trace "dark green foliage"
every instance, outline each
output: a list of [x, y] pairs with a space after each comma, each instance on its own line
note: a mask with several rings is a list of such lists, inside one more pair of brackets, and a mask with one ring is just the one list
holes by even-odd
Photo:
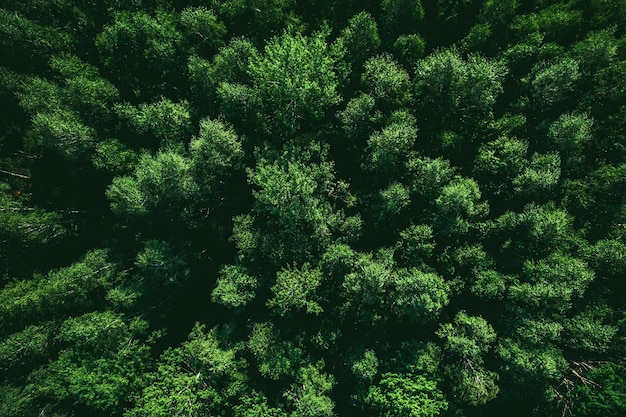
[[315, 123], [320, 121], [329, 107], [339, 102], [339, 80], [336, 67], [338, 60], [342, 58], [341, 51], [336, 51], [325, 41], [327, 34], [321, 31], [307, 39], [299, 33], [293, 34], [286, 32], [281, 36], [273, 39], [266, 45], [263, 56], [254, 56], [250, 62], [249, 71], [253, 86], [254, 93], [259, 95], [261, 106], [256, 112], [264, 132], [275, 137], [289, 137], [296, 133], [304, 123]]
[[625, 374], [624, 364], [608, 362], [600, 364], [586, 372], [572, 394], [576, 399], [573, 406], [573, 415], [577, 417], [607, 416], [620, 416], [626, 409], [626, 396], [623, 389]]
[[387, 417], [395, 416], [412, 417], [425, 416], [434, 417], [439, 415], [448, 408], [448, 404], [434, 382], [421, 375], [402, 375], [387, 373], [382, 376], [379, 385], [371, 387], [365, 399], [366, 404], [379, 415]]
[[363, 0], [187, 0], [5, 0], [0, 7], [0, 372], [0, 417], [146, 417], [150, 416], [297, 417], [492, 417], [510, 414], [543, 417], [620, 417], [626, 413], [626, 292], [626, 7], [623, 0]]

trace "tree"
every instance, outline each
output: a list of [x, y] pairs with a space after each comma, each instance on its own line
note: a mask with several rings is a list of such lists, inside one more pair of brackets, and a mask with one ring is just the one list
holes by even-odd
[[281, 333], [272, 322], [254, 323], [247, 344], [247, 348], [253, 355], [257, 363], [258, 370], [263, 377], [273, 380], [279, 380], [287, 375], [295, 375], [304, 358], [304, 353], [300, 347], [282, 337]]
[[[119, 99], [119, 91], [110, 81], [100, 76], [99, 69], [75, 56], [68, 54], [62, 54], [51, 57], [50, 67], [58, 73], [62, 82], [60, 86], [59, 95], [65, 106], [78, 114], [83, 121], [96, 128], [105, 132], [109, 129], [109, 125], [113, 116], [112, 108]], [[46, 103], [50, 106], [54, 103]]]
[[158, 13], [155, 18], [144, 11], [129, 12], [122, 11], [115, 14], [113, 23], [105, 26], [96, 37], [96, 46], [103, 66], [116, 82], [124, 99], [135, 100], [151, 100], [162, 94], [172, 93], [179, 78], [177, 63], [180, 58], [181, 45], [183, 37], [176, 27], [175, 15], [163, 12]]
[[394, 256], [397, 262], [401, 266], [414, 266], [424, 271], [429, 269], [427, 265], [433, 258], [433, 254], [435, 247], [433, 236], [433, 231], [431, 227], [427, 225], [412, 225], [400, 232], [400, 238], [395, 247]]
[[342, 123], [342, 127], [344, 132], [350, 140], [354, 141], [369, 134], [371, 126], [374, 121], [377, 117], [374, 112], [375, 104], [375, 99], [370, 95], [363, 93], [353, 98], [346, 104], [345, 109], [337, 113], [337, 116]]
[[539, 63], [533, 69], [533, 75], [530, 81], [530, 89], [534, 107], [543, 112], [560, 109], [562, 104], [566, 102], [575, 89], [578, 81], [581, 76], [577, 62], [570, 58], [564, 58], [556, 62], [548, 63]]
[[391, 108], [400, 107], [407, 103], [410, 99], [409, 76], [390, 55], [384, 54], [370, 58], [365, 62], [363, 74], [361, 78], [361, 83], [367, 93], [375, 99], [380, 101], [383, 108]]
[[[118, 116], [127, 123], [130, 128], [137, 134], [143, 136], [146, 140], [148, 147], [157, 147], [158, 144], [171, 144], [186, 141], [191, 132], [191, 116], [189, 112], [189, 104], [185, 101], [177, 103], [165, 98], [161, 98], [160, 100], [152, 103], [142, 103], [136, 107], [129, 104], [116, 104], [115, 109]], [[150, 146], [153, 141], [154, 145]]]
[[392, 276], [392, 280], [389, 297], [390, 297], [391, 308], [400, 319], [404, 319], [410, 322], [425, 325], [432, 323], [438, 316], [442, 309], [450, 302], [450, 285], [439, 276], [433, 273], [426, 273], [414, 268], [410, 269], [402, 269], [396, 270]]
[[402, 35], [398, 37], [393, 46], [395, 55], [401, 65], [408, 71], [414, 71], [416, 66], [418, 65], [418, 61], [424, 57], [426, 48], [426, 42], [419, 34], [409, 34], [407, 35]]
[[375, 55], [379, 48], [381, 43], [377, 25], [372, 15], [365, 11], [361, 11], [355, 15], [348, 21], [348, 25], [341, 31], [341, 39], [346, 52], [345, 59], [351, 63], [354, 67], [354, 71], [358, 72], [367, 59]]
[[439, 196], [444, 188], [454, 178], [455, 168], [451, 166], [450, 162], [440, 157], [435, 159], [427, 157], [420, 157], [416, 155], [410, 155], [405, 167], [408, 172], [409, 182], [411, 189], [413, 195], [425, 204], [431, 205]]
[[372, 410], [386, 417], [396, 416], [401, 417], [435, 417], [448, 410], [448, 404], [443, 393], [439, 390], [435, 381], [430, 380], [422, 375], [386, 373], [381, 376], [380, 382], [369, 389], [364, 403]]
[[400, 214], [402, 210], [409, 206], [411, 202], [409, 189], [400, 183], [394, 182], [385, 189], [379, 192], [376, 201], [373, 205], [374, 210], [378, 212], [377, 220], [383, 222], [392, 220]]
[[266, 396], [261, 393], [255, 392], [250, 395], [241, 398], [241, 403], [235, 406], [234, 411], [236, 417], [254, 417], [258, 416], [277, 417], [286, 417], [288, 416], [287, 412], [279, 408], [275, 408], [268, 405], [268, 400]]
[[238, 346], [223, 346], [219, 337], [219, 329], [215, 328], [208, 331], [204, 326], [197, 324], [190, 333], [188, 339], [179, 347], [168, 350], [161, 355], [156, 371], [148, 374], [145, 388], [136, 401], [136, 405], [123, 414], [127, 417], [153, 416], [157, 417], [184, 414], [195, 416], [217, 413], [230, 409], [238, 396], [243, 393], [243, 386], [245, 382], [245, 376], [241, 369], [242, 364], [235, 358]]
[[[187, 67], [193, 106], [198, 109], [201, 115], [215, 116], [219, 107], [217, 98], [221, 98], [224, 115], [229, 116], [229, 108], [235, 105], [240, 104], [252, 114], [257, 110], [248, 108], [245, 102], [238, 100], [236, 95], [229, 94], [229, 90], [236, 89], [238, 85], [240, 90], [245, 85], [250, 84], [248, 69], [251, 57], [259, 54], [252, 43], [246, 38], [233, 38], [227, 45], [221, 48], [211, 61], [196, 55], [190, 56]], [[234, 122], [240, 120], [234, 113], [229, 119]]]
[[469, 230], [470, 222], [482, 212], [484, 206], [480, 205], [479, 201], [481, 194], [477, 184], [473, 179], [462, 178], [458, 178], [443, 187], [440, 194], [435, 201], [435, 208], [433, 226], [442, 237], [457, 237], [464, 234]]
[[250, 36], [259, 42], [277, 35], [290, 24], [297, 25], [300, 19], [294, 15], [293, 8], [295, 5], [293, 0], [273, 0], [269, 1], [251, 0], [232, 0], [220, 4], [218, 9], [221, 15], [226, 21], [228, 28], [235, 28], [235, 34]]
[[0, 11], [0, 50], [6, 59], [4, 65], [8, 65], [20, 71], [26, 71], [35, 70], [46, 64], [51, 56], [68, 50], [72, 48], [74, 41], [70, 35], [64, 32], [57, 27], [42, 25], [26, 17], [21, 12], [8, 10], [3, 7]]
[[38, 322], [41, 316], [50, 319], [62, 317], [87, 311], [93, 307], [100, 292], [112, 284], [116, 271], [115, 265], [109, 262], [106, 250], [94, 250], [89, 252], [79, 261], [70, 266], [51, 272], [45, 277], [38, 275], [29, 280], [16, 281], [3, 287], [0, 293], [0, 311], [2, 334]]
[[393, 281], [392, 271], [393, 263], [390, 252], [381, 251], [376, 258], [369, 254], [360, 256], [353, 270], [345, 276], [342, 286], [342, 295], [344, 299], [343, 314], [355, 315], [360, 323], [371, 326], [381, 321], [386, 317], [380, 312], [388, 306], [389, 301], [385, 295]]
[[35, 136], [38, 143], [44, 150], [51, 151], [71, 160], [79, 160], [90, 157], [93, 152], [96, 141], [96, 135], [94, 129], [83, 124], [75, 113], [67, 110], [59, 109], [49, 113], [38, 113], [33, 120], [33, 129], [32, 134]]
[[106, 413], [120, 414], [129, 403], [129, 399], [139, 394], [143, 381], [143, 376], [149, 362], [149, 346], [145, 342], [148, 323], [141, 319], [129, 319], [120, 314], [107, 311], [90, 313], [76, 318], [70, 318], [63, 323], [57, 336], [60, 345], [69, 347], [60, 353], [58, 360], [49, 366], [50, 379], [43, 382], [38, 391], [45, 396], [49, 388], [44, 384], [57, 385], [67, 388], [68, 399], [84, 405], [95, 414]]
[[510, 286], [508, 296], [510, 300], [520, 307], [525, 314], [532, 316], [531, 312], [536, 311], [547, 317], [552, 317], [566, 313], [572, 307], [572, 303], [583, 296], [587, 286], [594, 280], [594, 275], [584, 262], [579, 259], [552, 253], [547, 259], [536, 262], [527, 261], [524, 266], [524, 272], [523, 281]]
[[212, 301], [216, 302], [235, 309], [243, 307], [248, 303], [253, 300], [256, 295], [256, 290], [258, 286], [258, 280], [254, 277], [247, 274], [244, 268], [232, 265], [226, 265], [220, 271], [220, 275], [217, 280], [216, 286], [212, 292]]
[[550, 387], [560, 381], [567, 367], [567, 362], [564, 358], [561, 351], [552, 344], [546, 344], [536, 347], [528, 347], [521, 343], [505, 338], [499, 345], [497, 349], [502, 362], [500, 373], [503, 381], [501, 386], [506, 387], [508, 395], [536, 402], [546, 402], [553, 394]]
[[575, 114], [567, 113], [560, 116], [549, 128], [548, 135], [552, 146], [559, 154], [561, 158], [561, 162], [562, 172], [574, 174], [581, 169], [580, 165], [584, 162], [584, 151], [593, 137], [592, 128], [594, 121], [584, 114]]
[[455, 400], [474, 406], [484, 404], [497, 396], [499, 388], [496, 384], [498, 376], [495, 372], [484, 369], [485, 357], [496, 340], [496, 334], [491, 325], [481, 317], [470, 316], [463, 312], [458, 312], [453, 323], [447, 323], [440, 326], [437, 334], [444, 342], [444, 352], [451, 357], [452, 363], [446, 367], [446, 373], [450, 381]]
[[507, 212], [495, 220], [492, 224], [493, 228], [488, 233], [487, 245], [499, 245], [509, 257], [500, 257], [503, 262], [500, 266], [505, 271], [518, 273], [516, 266], [521, 266], [525, 260], [540, 260], [554, 253], [568, 253], [575, 240], [571, 216], [563, 210], [557, 209], [552, 204], [544, 205], [528, 204], [522, 213]]
[[133, 176], [115, 177], [106, 193], [111, 203], [111, 209], [117, 215], [130, 221], [157, 224], [177, 224], [188, 215], [191, 201], [195, 193], [195, 185], [190, 174], [190, 163], [186, 158], [175, 152], [160, 152], [155, 157], [145, 153], [139, 160]]
[[553, 194], [556, 187], [561, 177], [561, 159], [559, 153], [550, 153], [544, 154], [534, 153], [531, 158], [530, 163], [522, 172], [513, 179], [514, 192], [525, 200], [539, 202], [548, 200]]
[[284, 159], [272, 162], [261, 160], [255, 169], [249, 171], [249, 182], [253, 187], [255, 228], [259, 231], [258, 238], [257, 256], [262, 254], [262, 258], [275, 267], [297, 263], [303, 263], [314, 259], [330, 242], [331, 236], [341, 223], [343, 216], [341, 212], [336, 210], [328, 197], [336, 187], [331, 165], [327, 163], [310, 164]]
[[[444, 49], [437, 51], [418, 63], [413, 81], [417, 113], [420, 117], [422, 129], [430, 134], [429, 141], [424, 143], [429, 151], [440, 151], [442, 147], [438, 138], [442, 132], [454, 126], [467, 144], [482, 140], [486, 125], [491, 121], [496, 100], [503, 88], [502, 82], [507, 70], [502, 64], [476, 55], [471, 55], [464, 60], [457, 49]], [[461, 155], [466, 148], [462, 147], [455, 155]]]
[[381, 131], [373, 133], [368, 140], [366, 152], [366, 158], [363, 164], [365, 169], [374, 173], [377, 177], [386, 178], [398, 173], [414, 145], [417, 138], [417, 130], [411, 116], [405, 121], [397, 122], [384, 127]]
[[201, 6], [199, 7], [187, 7], [180, 12], [180, 24], [184, 35], [191, 46], [199, 56], [203, 56], [210, 57], [217, 49], [223, 45], [225, 35], [227, 31], [225, 26], [218, 18], [213, 10]]
[[526, 157], [528, 146], [526, 142], [514, 138], [500, 137], [494, 141], [484, 144], [480, 147], [476, 157], [473, 170], [474, 174], [480, 185], [482, 190], [488, 195], [504, 199], [510, 198], [513, 191], [513, 180], [521, 175], [527, 162]]
[[30, 325], [19, 331], [9, 335], [0, 342], [0, 367], [5, 378], [13, 377], [16, 381], [20, 379], [20, 376], [25, 375], [35, 367], [45, 364], [51, 355], [52, 347], [50, 341], [53, 336], [54, 326], [54, 322], [45, 322], [41, 324]]
[[156, 298], [160, 295], [170, 293], [183, 285], [189, 276], [190, 271], [185, 258], [184, 246], [169, 242], [156, 240], [147, 240], [142, 248], [137, 254], [135, 262], [137, 269], [137, 277], [142, 283], [143, 287], [141, 296], [147, 299]]
[[322, 364], [309, 365], [300, 368], [296, 377], [296, 383], [291, 386], [284, 394], [285, 398], [293, 405], [294, 410], [291, 414], [292, 417], [331, 417], [335, 415], [334, 410], [334, 403], [328, 395], [332, 388], [335, 379], [330, 375], [321, 372]]
[[267, 43], [262, 56], [253, 56], [249, 68], [254, 90], [261, 98], [261, 107], [258, 111], [263, 131], [271, 136], [288, 137], [293, 135], [303, 126], [310, 126], [323, 118], [329, 108], [339, 102], [339, 77], [336, 66], [343, 53], [331, 48], [326, 41], [327, 32], [321, 31], [308, 38], [303, 37], [299, 32], [294, 34], [286, 32]]
[[[576, 385], [570, 395], [571, 400], [573, 403], [573, 416], [578, 417], [589, 417], [598, 416], [617, 417], [626, 410], [626, 398], [622, 389], [625, 377], [623, 365], [615, 362], [606, 362], [591, 367], [583, 376], [582, 382]], [[584, 381], [589, 381], [586, 385]]]
[[189, 145], [193, 175], [199, 184], [208, 194], [209, 190], [214, 192], [218, 185], [218, 181], [226, 181], [238, 171], [242, 171], [242, 162], [244, 155], [243, 145], [241, 140], [230, 126], [218, 121], [205, 118], [200, 121], [200, 130], [198, 135], [194, 137]]
[[316, 289], [320, 286], [322, 279], [322, 272], [318, 269], [311, 269], [310, 265], [304, 264], [302, 268], [298, 269], [285, 269], [278, 272], [276, 278], [276, 282], [271, 288], [274, 297], [269, 300], [267, 304], [270, 309], [282, 316], [287, 316], [294, 312], [304, 309], [307, 313], [320, 314], [323, 310], [319, 303], [316, 294]]
[[366, 350], [363, 354], [361, 358], [355, 361], [352, 365], [351, 369], [354, 375], [360, 380], [367, 381], [371, 382], [378, 372], [379, 361], [374, 351], [370, 350]]
[[46, 257], [41, 252], [44, 247], [53, 250], [68, 237], [69, 232], [61, 214], [35, 207], [24, 206], [27, 202], [25, 198], [15, 198], [11, 193], [11, 186], [3, 181], [0, 185], [0, 239], [4, 243], [0, 247], [0, 276], [4, 285], [4, 280], [10, 277], [23, 277], [31, 275], [36, 269], [37, 265], [33, 265], [28, 261], [37, 255], [44, 266]]

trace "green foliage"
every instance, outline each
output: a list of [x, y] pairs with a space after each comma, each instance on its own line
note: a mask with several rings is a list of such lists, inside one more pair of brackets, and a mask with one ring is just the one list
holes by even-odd
[[435, 246], [433, 242], [433, 231], [431, 227], [426, 225], [412, 225], [400, 233], [400, 239], [397, 244], [395, 255], [401, 265], [405, 264], [409, 265], [422, 266], [421, 270], [426, 270], [427, 263], [432, 257]]
[[296, 382], [289, 390], [284, 393], [285, 398], [293, 405], [294, 410], [291, 414], [292, 417], [330, 417], [334, 416], [334, 403], [327, 395], [332, 388], [334, 380], [332, 376], [322, 373], [320, 369], [323, 365], [318, 364], [316, 365], [310, 365], [300, 368], [296, 377]]
[[494, 343], [496, 339], [496, 334], [492, 327], [487, 321], [480, 317], [469, 316], [464, 312], [459, 312], [455, 317], [454, 323], [449, 323], [442, 325], [437, 333], [439, 337], [444, 340], [444, 349], [452, 355], [461, 358], [480, 363], [484, 354], [488, 351], [489, 345]]
[[454, 237], [468, 232], [470, 224], [469, 220], [480, 214], [482, 210], [479, 201], [481, 194], [477, 184], [473, 179], [458, 178], [443, 187], [440, 194], [435, 201], [434, 225], [435, 229], [442, 235], [446, 237]]
[[241, 164], [243, 157], [243, 152], [241, 140], [231, 128], [218, 121], [203, 118], [200, 122], [200, 130], [198, 136], [193, 138], [189, 146], [193, 169], [196, 179], [201, 185], [202, 189], [207, 189], [216, 188], [216, 181], [225, 179], [226, 176], [241, 168]]
[[107, 139], [97, 144], [95, 150], [92, 160], [94, 167], [104, 170], [114, 176], [122, 176], [130, 173], [138, 161], [139, 157], [136, 152], [116, 139]]
[[454, 416], [490, 417], [510, 410], [519, 415], [623, 416], [625, 410], [626, 300], [623, 282], [626, 271], [626, 11], [623, 0], [481, 0], [321, 0], [132, 0], [4, 0], [0, 12], [0, 417], [46, 416], [63, 417], [231, 416], [235, 417]]
[[70, 49], [73, 43], [71, 36], [54, 26], [42, 25], [26, 17], [20, 12], [2, 9], [0, 11], [0, 50], [5, 58], [3, 61], [14, 66], [19, 70], [30, 70], [45, 63], [53, 55]]
[[379, 196], [380, 203], [378, 208], [379, 212], [379, 218], [381, 221], [390, 219], [400, 214], [403, 209], [410, 205], [410, 193], [408, 188], [398, 182], [394, 182], [386, 189], [380, 191]]
[[453, 178], [454, 169], [447, 160], [440, 158], [433, 159], [426, 157], [419, 157], [411, 156], [406, 164], [406, 169], [409, 173], [409, 179], [412, 192], [424, 202], [431, 203], [439, 196], [442, 190]]
[[517, 391], [517, 395], [525, 397], [536, 397], [543, 398], [547, 395], [546, 390], [548, 386], [555, 383], [561, 379], [567, 367], [567, 363], [558, 349], [551, 345], [545, 345], [541, 347], [530, 348], [507, 339], [498, 347], [498, 352], [503, 362], [501, 370], [501, 376], [509, 380], [510, 388], [524, 386], [527, 391]]
[[270, 407], [267, 403], [267, 398], [262, 394], [256, 392], [251, 395], [241, 398], [241, 403], [235, 406], [234, 411], [234, 415], [237, 417], [254, 417], [258, 416], [277, 417], [287, 417], [287, 413], [278, 408]]
[[362, 11], [353, 16], [349, 21], [347, 26], [342, 30], [341, 37], [346, 53], [346, 59], [350, 61], [358, 69], [366, 60], [377, 52], [381, 44], [377, 25], [375, 20], [369, 13]]
[[190, 116], [188, 108], [188, 103], [184, 102], [179, 103], [175, 103], [170, 100], [162, 97], [161, 100], [153, 103], [142, 103], [137, 107], [126, 104], [115, 106], [116, 112], [121, 119], [127, 122], [130, 127], [138, 134], [147, 137], [149, 141], [156, 139], [157, 143], [162, 142], [176, 143], [186, 139], [190, 131]]
[[263, 56], [253, 56], [250, 62], [249, 71], [255, 93], [259, 95], [261, 102], [258, 116], [262, 124], [263, 131], [271, 136], [288, 137], [296, 133], [304, 123], [315, 123], [322, 119], [329, 107], [338, 103], [340, 98], [338, 85], [339, 81], [336, 69], [337, 61], [342, 55], [331, 49], [326, 42], [327, 33], [319, 32], [309, 38], [305, 38], [299, 33], [284, 32], [280, 37], [273, 38], [265, 47]]
[[107, 254], [105, 250], [94, 250], [86, 254], [82, 260], [68, 267], [50, 273], [45, 277], [35, 275], [33, 279], [11, 282], [0, 290], [0, 322], [3, 334], [11, 330], [36, 322], [41, 316], [52, 319], [82, 312], [92, 307], [94, 299], [98, 292], [110, 285], [115, 275], [115, 265], [107, 262]]
[[406, 122], [393, 123], [385, 127], [380, 131], [372, 134], [367, 143], [367, 158], [364, 162], [364, 168], [380, 176], [385, 177], [398, 171], [406, 161], [406, 158], [414, 143], [417, 137], [417, 130], [414, 125], [410, 120]]
[[393, 277], [393, 286], [390, 295], [392, 302], [392, 309], [396, 311], [399, 317], [415, 323], [426, 324], [435, 320], [443, 308], [449, 303], [450, 297], [450, 292], [449, 285], [438, 275], [431, 273], [425, 273], [415, 268], [408, 270], [400, 270], [396, 271]]
[[424, 57], [426, 46], [425, 40], [419, 35], [416, 34], [400, 35], [393, 44], [395, 55], [399, 61], [406, 69], [411, 71], [414, 70], [419, 60]]
[[137, 221], [157, 222], [161, 220], [169, 221], [184, 218], [185, 210], [194, 194], [196, 185], [189, 174], [191, 169], [189, 161], [178, 153], [169, 151], [158, 153], [155, 157], [148, 154], [143, 154], [137, 165], [133, 176], [115, 177], [111, 186], [107, 190], [107, 196], [111, 202], [111, 208], [116, 215], [126, 219]]
[[532, 79], [530, 83], [530, 89], [533, 101], [536, 107], [542, 111], [553, 109], [568, 99], [575, 89], [576, 83], [581, 77], [578, 64], [574, 59], [565, 58], [557, 62], [551, 63], [542, 63], [535, 66]]
[[571, 308], [572, 302], [583, 296], [585, 290], [589, 283], [594, 279], [594, 275], [583, 261], [567, 256], [554, 254], [538, 262], [526, 262], [524, 266], [524, 281], [511, 285], [508, 296], [529, 311], [540, 311], [549, 317], [553, 314], [562, 314]]
[[38, 113], [33, 120], [33, 133], [38, 143], [43, 149], [52, 151], [70, 159], [75, 159], [79, 160], [86, 157], [89, 157], [95, 145], [95, 133], [93, 129], [83, 124], [75, 114], [69, 111], [63, 110], [57, 110], [49, 113]]
[[255, 202], [253, 211], [257, 219], [257, 225], [263, 233], [258, 237], [260, 253], [264, 255], [266, 260], [277, 266], [305, 262], [321, 251], [329, 243], [333, 231], [339, 223], [342, 216], [340, 212], [336, 211], [327, 196], [331, 193], [335, 183], [331, 165], [327, 163], [317, 164], [306, 164], [295, 161], [276, 161], [272, 163], [261, 161], [254, 170], [249, 170], [249, 182], [257, 189], [253, 191]]
[[[130, 396], [137, 394], [142, 384], [142, 373], [146, 371], [146, 365], [148, 361], [149, 347], [136, 340], [145, 335], [148, 325], [144, 320], [138, 319], [126, 322], [124, 317], [106, 310], [105, 312], [89, 313], [80, 317], [67, 320], [62, 324], [58, 337], [61, 344], [66, 344], [71, 347], [61, 352], [57, 361], [50, 366], [52, 380], [57, 379], [59, 384], [66, 387], [68, 396], [92, 410], [105, 411], [119, 414]], [[47, 387], [42, 387], [42, 394], [46, 394]]]
[[338, 113], [337, 115], [342, 123], [343, 130], [350, 139], [356, 139], [367, 131], [373, 120], [374, 116], [372, 113], [375, 106], [375, 101], [373, 97], [367, 94], [362, 94], [348, 101], [345, 109]]
[[179, 57], [179, 50], [183, 37], [176, 27], [174, 16], [166, 13], [160, 13], [155, 17], [143, 11], [116, 13], [113, 22], [105, 26], [95, 39], [97, 50], [102, 64], [119, 85], [124, 97], [135, 98], [145, 94], [149, 97], [154, 97], [164, 91], [166, 81], [174, 75]]
[[391, 39], [398, 35], [414, 33], [422, 22], [425, 13], [421, 0], [382, 0], [381, 5], [382, 14], [381, 19], [387, 37]]
[[197, 52], [208, 56], [223, 44], [223, 39], [227, 32], [225, 26], [218, 18], [212, 10], [199, 6], [201, 7], [188, 7], [183, 10], [180, 15], [180, 22], [184, 34], [188, 40], [195, 48]]
[[28, 266], [28, 261], [44, 247], [53, 248], [68, 235], [69, 231], [67, 227], [62, 221], [62, 214], [50, 212], [40, 208], [32, 208], [24, 206], [25, 201], [10, 194], [11, 188], [7, 183], [0, 183], [0, 238], [3, 243], [0, 247], [1, 274], [7, 276], [22, 276], [23, 271], [33, 271]]
[[379, 313], [384, 295], [392, 281], [391, 259], [389, 259], [389, 254], [381, 253], [377, 260], [370, 254], [360, 256], [353, 271], [345, 276], [342, 286], [343, 294], [345, 301], [344, 308], [351, 312], [363, 322], [370, 323], [376, 322], [382, 319]]
[[170, 291], [177, 286], [182, 285], [188, 276], [189, 272], [184, 257], [179, 248], [167, 242], [155, 240], [148, 240], [141, 251], [137, 255], [135, 263], [140, 277], [145, 281], [148, 288], [160, 290]]
[[618, 332], [618, 327], [614, 325], [605, 323], [610, 319], [610, 310], [606, 308], [605, 309], [589, 310], [575, 316], [566, 322], [565, 327], [565, 331], [567, 334], [567, 344], [572, 348], [597, 354], [601, 354], [605, 353], [611, 349], [615, 337]]
[[20, 331], [10, 335], [0, 342], [0, 368], [5, 376], [7, 377], [17, 371], [22, 371], [41, 364], [48, 358], [50, 346], [50, 341], [54, 327], [53, 323], [49, 322], [41, 325], [31, 325], [26, 327]]
[[156, 371], [147, 375], [147, 383], [134, 407], [123, 414], [128, 417], [143, 416], [169, 416], [183, 413], [187, 415], [196, 416], [222, 412], [231, 406], [231, 402], [241, 391], [246, 378], [238, 369], [243, 365], [235, 357], [236, 348], [219, 346], [217, 329], [206, 331], [203, 325], [195, 325], [186, 341], [178, 348], [167, 350], [161, 357]]
[[602, 363], [585, 374], [584, 377], [591, 381], [587, 384], [579, 384], [571, 395], [574, 397], [573, 416], [577, 417], [586, 417], [599, 416], [616, 417], [623, 413], [626, 409], [626, 397], [623, 390], [625, 374], [623, 364], [609, 362]]
[[553, 192], [561, 176], [561, 159], [559, 153], [537, 154], [533, 154], [529, 165], [516, 177], [513, 180], [514, 191], [521, 196], [533, 201], [541, 201], [547, 199]]
[[512, 190], [512, 182], [525, 171], [524, 169], [527, 164], [526, 155], [529, 144], [513, 138], [501, 137], [496, 140], [485, 144], [481, 146], [475, 160], [474, 169], [475, 176], [479, 181], [482, 189], [492, 195], [504, 198], [510, 197]]
[[351, 368], [353, 373], [359, 380], [372, 381], [378, 372], [379, 361], [375, 354], [372, 350], [367, 350], [360, 359], [354, 362]]
[[302, 362], [303, 350], [289, 341], [281, 339], [280, 333], [271, 322], [254, 324], [247, 343], [248, 350], [252, 353], [257, 363], [258, 370], [263, 377], [275, 380], [283, 378], [287, 375], [293, 375], [301, 362]]
[[274, 295], [274, 297], [268, 301], [268, 307], [282, 316], [286, 316], [293, 310], [299, 310], [304, 309], [308, 313], [319, 314], [323, 312], [322, 308], [315, 300], [315, 291], [321, 283], [322, 278], [322, 274], [320, 270], [311, 270], [309, 264], [305, 264], [301, 269], [285, 269], [277, 273], [276, 282], [271, 289]]
[[243, 307], [255, 298], [258, 285], [258, 280], [254, 277], [249, 275], [245, 269], [241, 267], [233, 265], [226, 265], [220, 271], [220, 275], [217, 280], [216, 286], [212, 292], [212, 301], [219, 303], [232, 308], [238, 308]]
[[[413, 81], [417, 107], [424, 129], [428, 131], [434, 141], [442, 131], [454, 128], [469, 141], [480, 140], [485, 125], [493, 116], [493, 110], [497, 98], [503, 90], [502, 81], [507, 71], [503, 64], [473, 54], [464, 60], [457, 49], [445, 49], [434, 52], [418, 63]], [[436, 149], [441, 149], [439, 143], [428, 143]]]
[[386, 373], [381, 376], [380, 382], [370, 388], [365, 399], [367, 406], [382, 416], [389, 417], [393, 416], [412, 417], [419, 417], [423, 416], [434, 417], [439, 415], [448, 409], [448, 404], [443, 394], [437, 387], [437, 383], [421, 375]]
[[370, 59], [365, 63], [361, 83], [365, 89], [366, 93], [370, 94], [375, 99], [396, 106], [401, 106], [407, 102], [410, 98], [409, 94], [409, 76], [393, 59], [390, 55], [384, 54]]

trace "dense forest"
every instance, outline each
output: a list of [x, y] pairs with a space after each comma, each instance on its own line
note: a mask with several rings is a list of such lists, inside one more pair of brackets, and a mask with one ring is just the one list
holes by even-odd
[[0, 416], [95, 417], [227, 416], [238, 417], [492, 417], [504, 415], [586, 417], [626, 416], [626, 1], [620, 0], [126, 0], [1, 0], [0, 5]]

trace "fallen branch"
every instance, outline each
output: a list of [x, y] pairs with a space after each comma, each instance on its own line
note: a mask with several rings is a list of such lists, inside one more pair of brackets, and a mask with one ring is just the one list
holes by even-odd
[[22, 174], [8, 171], [1, 169], [0, 168], [0, 173], [6, 174], [15, 177], [25, 179], [30, 179], [30, 176], [29, 176]]

